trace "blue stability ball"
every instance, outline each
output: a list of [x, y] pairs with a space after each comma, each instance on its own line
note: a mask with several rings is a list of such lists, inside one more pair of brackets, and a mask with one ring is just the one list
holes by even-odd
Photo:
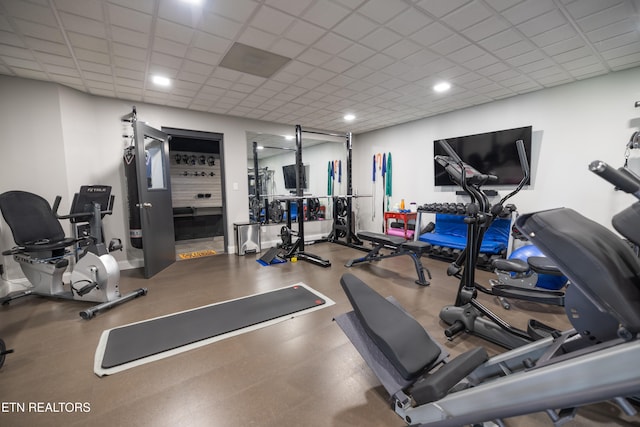
[[[567, 277], [545, 274], [538, 274], [538, 279], [536, 285], [538, 287], [550, 290], [560, 290], [568, 281]], [[545, 256], [535, 245], [525, 245], [513, 251], [509, 257], [509, 259], [519, 259], [525, 261], [530, 257], [536, 256], [541, 257]]]

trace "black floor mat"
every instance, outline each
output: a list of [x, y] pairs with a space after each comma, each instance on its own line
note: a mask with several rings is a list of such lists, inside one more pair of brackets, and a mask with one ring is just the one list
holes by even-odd
[[107, 369], [203, 340], [265, 322], [324, 304], [326, 301], [303, 286], [295, 285], [290, 287], [204, 307], [110, 330], [101, 364], [103, 369]]

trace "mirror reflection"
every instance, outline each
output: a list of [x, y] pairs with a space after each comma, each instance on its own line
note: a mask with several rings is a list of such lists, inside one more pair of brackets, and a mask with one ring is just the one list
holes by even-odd
[[[249, 187], [249, 221], [267, 224], [278, 224], [287, 220], [287, 216], [290, 210], [292, 220], [297, 219], [296, 204], [291, 199], [296, 195], [296, 176], [295, 172], [296, 154], [296, 142], [294, 137], [246, 131], [248, 157], [247, 168]], [[307, 135], [302, 132], [302, 161], [303, 165], [302, 182], [304, 201], [304, 220], [309, 221], [331, 219], [332, 207], [332, 196], [345, 195], [347, 190], [346, 142], [338, 138], [334, 140], [320, 139], [316, 136]], [[254, 157], [254, 141], [256, 148]], [[257, 176], [254, 169], [258, 170]]]

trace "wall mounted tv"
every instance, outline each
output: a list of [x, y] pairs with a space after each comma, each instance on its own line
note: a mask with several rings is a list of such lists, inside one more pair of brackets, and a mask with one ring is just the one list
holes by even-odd
[[[524, 127], [445, 139], [457, 153], [463, 161], [469, 164], [482, 173], [492, 174], [498, 176], [498, 181], [490, 186], [515, 186], [522, 180], [523, 175], [515, 142], [521, 138], [524, 142], [530, 168], [532, 169], [531, 158], [531, 144], [532, 126]], [[450, 179], [444, 168], [434, 160], [434, 178], [435, 186], [450, 186], [455, 185]], [[446, 155], [445, 151], [441, 148], [437, 141], [434, 141], [434, 155]]]
[[[296, 190], [296, 172], [295, 164], [289, 165], [283, 165], [283, 172], [285, 187], [285, 189], [292, 190]], [[308, 166], [303, 166], [302, 173], [302, 183], [301, 188], [305, 189], [308, 188], [307, 185], [306, 174], [306, 170]]]

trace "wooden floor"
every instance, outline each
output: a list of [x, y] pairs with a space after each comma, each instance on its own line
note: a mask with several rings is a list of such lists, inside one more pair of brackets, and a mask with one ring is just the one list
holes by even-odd
[[[139, 287], [148, 287], [148, 295], [113, 309], [89, 321], [81, 320], [77, 313], [85, 304], [28, 297], [1, 308], [0, 335], [14, 351], [0, 370], [0, 426], [271, 426], [404, 426], [404, 422], [391, 410], [383, 389], [332, 318], [351, 309], [338, 283], [347, 260], [362, 255], [360, 251], [335, 244], [321, 243], [306, 249], [332, 261], [332, 266], [326, 269], [302, 261], [265, 267], [258, 265], [255, 256], [219, 255], [177, 262], [150, 280], [145, 280], [139, 270], [122, 271], [121, 291], [125, 293]], [[271, 326], [99, 379], [93, 372], [94, 353], [102, 330], [125, 324], [290, 285], [303, 282], [334, 300], [335, 305]], [[433, 274], [432, 286], [422, 287], [415, 284], [415, 272], [409, 257], [398, 257], [371, 264], [359, 265], [347, 270], [362, 278], [383, 295], [392, 295], [455, 355], [474, 346], [484, 345], [492, 355], [503, 350], [473, 336], [460, 336], [452, 342], [446, 342], [438, 316], [440, 308], [453, 302], [458, 283], [444, 274], [448, 263], [422, 258]], [[568, 325], [562, 310], [513, 301], [513, 308], [507, 312], [490, 298], [481, 296], [483, 302], [516, 326], [523, 327], [531, 315], [560, 329]], [[624, 417], [614, 405], [600, 404], [581, 409], [577, 418], [566, 426], [639, 426], [640, 420]], [[553, 425], [545, 415], [539, 414], [505, 420], [508, 426]], [[82, 410], [71, 413], [41, 411], [66, 409], [79, 402]], [[491, 274], [480, 271], [478, 279], [485, 283]], [[30, 405], [39, 411], [29, 413]], [[24, 413], [17, 404], [25, 404]]]

